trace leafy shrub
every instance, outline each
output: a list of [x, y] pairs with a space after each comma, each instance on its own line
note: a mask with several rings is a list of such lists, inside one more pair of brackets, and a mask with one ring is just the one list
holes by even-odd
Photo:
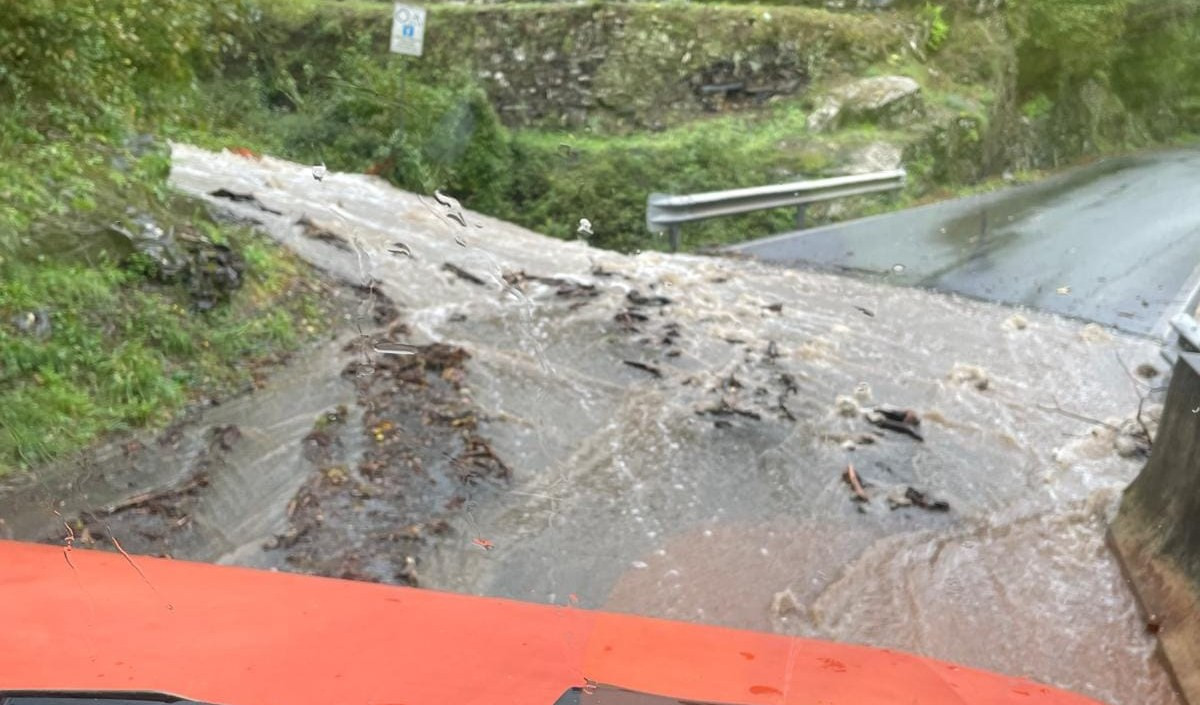
[[142, 105], [170, 103], [172, 93], [188, 86], [197, 69], [211, 67], [234, 41], [231, 29], [243, 18], [240, 0], [94, 0], [90, 2], [63, 2], [59, 0], [23, 0], [7, 4], [0, 16], [0, 106], [21, 112], [26, 124], [43, 131], [48, 128], [113, 130], [123, 125], [130, 112], [143, 111]]
[[945, 19], [943, 6], [926, 2], [921, 11], [922, 19], [927, 28], [926, 48], [931, 52], [939, 50], [949, 37], [950, 29], [949, 22]]

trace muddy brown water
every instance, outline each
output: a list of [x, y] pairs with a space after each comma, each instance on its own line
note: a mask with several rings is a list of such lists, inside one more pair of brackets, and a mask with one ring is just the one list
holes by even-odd
[[[173, 184], [230, 212], [260, 221], [264, 230], [336, 278], [373, 285], [396, 304], [409, 329], [401, 343], [456, 345], [469, 353], [461, 392], [478, 414], [478, 430], [513, 475], [499, 490], [471, 495], [449, 519], [453, 530], [422, 543], [414, 570], [425, 587], [635, 613], [892, 647], [1053, 683], [1117, 705], [1165, 705], [1179, 703], [1103, 536], [1107, 519], [1141, 461], [1117, 454], [1115, 432], [1064, 413], [1117, 422], [1134, 414], [1138, 399], [1126, 367], [1159, 362], [1154, 344], [1088, 324], [934, 293], [738, 260], [646, 253], [628, 257], [546, 237], [357, 175], [331, 174], [316, 182], [307, 166], [174, 145]], [[171, 547], [173, 557], [287, 569], [266, 543], [288, 529], [288, 505], [317, 468], [303, 456], [303, 440], [321, 415], [346, 404], [353, 425], [367, 413], [344, 371], [356, 358], [345, 336], [274, 375], [263, 390], [207, 410], [181, 433], [192, 459], [212, 450], [214, 428], [236, 425], [241, 438], [209, 465], [210, 483], [189, 508], [195, 530]], [[55, 510], [66, 514], [186, 480], [189, 465], [171, 455], [130, 464], [114, 448], [84, 469], [67, 462], [0, 490], [0, 513], [13, 536], [42, 540], [54, 536]], [[860, 404], [890, 403], [917, 411], [924, 441], [875, 429], [843, 399], [856, 394]], [[910, 486], [951, 505], [947, 512], [888, 505]], [[870, 502], [855, 502], [841, 475], [850, 462], [866, 483]], [[205, 195], [220, 188], [252, 195], [279, 214]], [[343, 450], [351, 471], [376, 441], [360, 432]]]

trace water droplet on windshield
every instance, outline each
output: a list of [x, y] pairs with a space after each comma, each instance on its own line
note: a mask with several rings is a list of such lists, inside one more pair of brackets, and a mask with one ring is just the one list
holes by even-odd
[[904, 272], [906, 268], [905, 265], [897, 263], [898, 264], [893, 265], [891, 269], [892, 272], [898, 274]]

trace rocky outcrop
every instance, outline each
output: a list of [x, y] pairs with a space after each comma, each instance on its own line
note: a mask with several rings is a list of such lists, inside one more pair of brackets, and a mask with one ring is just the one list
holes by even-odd
[[808, 119], [808, 130], [815, 132], [827, 132], [855, 122], [864, 122], [887, 127], [901, 127], [911, 124], [922, 115], [921, 87], [914, 79], [903, 76], [881, 76], [861, 79], [834, 89], [822, 99]]
[[846, 174], [860, 174], [899, 169], [903, 163], [903, 151], [900, 146], [888, 142], [874, 141], [854, 150], [844, 157], [842, 171]]

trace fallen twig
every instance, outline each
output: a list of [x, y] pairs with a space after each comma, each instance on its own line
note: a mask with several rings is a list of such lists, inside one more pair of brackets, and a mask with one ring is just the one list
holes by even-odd
[[869, 497], [865, 491], [852, 464], [848, 464], [843, 473], [843, 478], [851, 488], [856, 500], [864, 502], [869, 502]]
[[443, 264], [443, 269], [452, 273], [464, 280], [480, 286], [486, 286], [486, 282], [481, 278], [454, 264], [448, 262]]
[[648, 373], [657, 378], [661, 378], [663, 376], [661, 370], [655, 366], [637, 361], [629, 360], [623, 360], [623, 363], [628, 366], [641, 370]]
[[1056, 401], [1054, 408], [1039, 404], [1035, 406], [1044, 411], [1058, 413], [1070, 418], [1102, 426], [1114, 431], [1119, 432], [1119, 428], [1113, 425], [1100, 420], [1070, 411], [1062, 408]]

